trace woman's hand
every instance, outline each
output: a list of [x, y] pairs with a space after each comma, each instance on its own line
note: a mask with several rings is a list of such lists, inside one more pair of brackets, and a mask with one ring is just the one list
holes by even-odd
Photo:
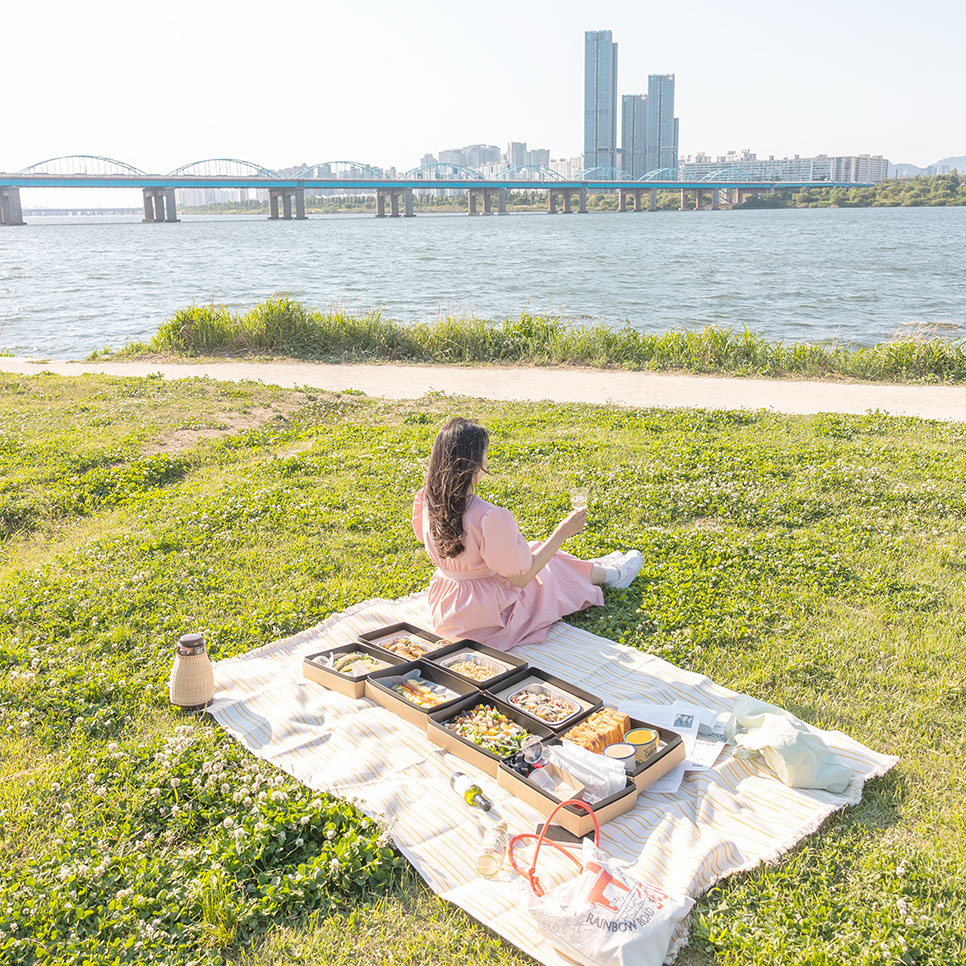
[[582, 507], [570, 513], [558, 526], [557, 531], [566, 539], [575, 535], [585, 529], [587, 520], [587, 507]]

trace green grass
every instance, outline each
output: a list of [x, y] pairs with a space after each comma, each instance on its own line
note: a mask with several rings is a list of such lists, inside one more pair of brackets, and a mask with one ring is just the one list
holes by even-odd
[[374, 314], [354, 316], [338, 311], [320, 312], [279, 296], [238, 315], [223, 307], [195, 305], [178, 310], [149, 343], [136, 343], [116, 352], [105, 350], [90, 357], [129, 357], [156, 354], [195, 355], [272, 355], [335, 362], [375, 360], [456, 364], [572, 365], [639, 370], [681, 370], [703, 373], [890, 381], [958, 382], [966, 379], [966, 339], [945, 339], [927, 332], [870, 347], [774, 342], [750, 331], [709, 326], [699, 330], [651, 334], [628, 327], [612, 329], [602, 325], [574, 326], [559, 318], [524, 314], [497, 324], [478, 319], [447, 317], [431, 323], [403, 325]]
[[484, 495], [513, 507], [528, 535], [545, 536], [568, 508], [566, 488], [578, 475], [593, 480], [591, 524], [567, 548], [584, 556], [630, 545], [642, 547], [646, 567], [629, 590], [606, 592], [606, 606], [575, 616], [575, 623], [788, 708], [820, 727], [841, 729], [875, 749], [900, 755], [900, 766], [778, 864], [721, 883], [699, 900], [683, 964], [953, 964], [966, 960], [966, 780], [966, 671], [961, 652], [966, 623], [966, 426], [871, 414], [857, 417], [499, 404], [438, 396], [400, 403], [250, 384], [42, 375], [0, 378], [0, 854], [0, 964], [217, 963], [259, 964], [526, 963], [531, 961], [425, 891], [373, 825], [346, 803], [313, 793], [244, 753], [207, 718], [180, 718], [167, 705], [166, 680], [178, 634], [201, 628], [216, 659], [236, 654], [304, 628], [364, 598], [401, 596], [425, 586], [432, 568], [410, 531], [409, 507], [436, 429], [453, 412], [479, 417], [492, 431], [491, 470]]

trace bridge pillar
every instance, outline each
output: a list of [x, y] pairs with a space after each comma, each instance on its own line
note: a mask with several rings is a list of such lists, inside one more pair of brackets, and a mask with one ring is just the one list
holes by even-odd
[[269, 215], [269, 220], [279, 220], [279, 198], [281, 193], [279, 189], [269, 189], [270, 214]]
[[719, 210], [719, 205], [720, 201], [718, 188], [712, 189], [711, 208], [713, 210]]
[[390, 217], [396, 218], [400, 217], [399, 192], [391, 189], [389, 198], [390, 202]]
[[411, 188], [407, 188], [403, 190], [404, 206], [404, 217], [415, 217], [414, 206], [414, 190]]
[[483, 208], [482, 215], [492, 215], [492, 191], [488, 188], [484, 188], [482, 192], [483, 204]]
[[563, 210], [564, 214], [572, 213], [571, 198], [571, 194], [569, 190], [563, 190]]
[[292, 196], [290, 192], [286, 191], [282, 191], [281, 195], [283, 215], [282, 216], [284, 220], [292, 220]]
[[154, 221], [154, 194], [153, 189], [145, 188], [143, 191], [143, 196], [144, 216], [142, 220], [146, 223]]
[[304, 188], [298, 188], [294, 190], [294, 195], [296, 212], [295, 216], [297, 220], [306, 220]]
[[680, 210], [687, 210], [687, 190], [682, 188], [681, 191]]
[[640, 212], [642, 209], [642, 204], [641, 189], [633, 189], [633, 197], [634, 203], [633, 207], [635, 212]]
[[382, 218], [386, 217], [386, 199], [388, 192], [384, 189], [377, 189], [376, 192], [377, 210], [376, 217]]
[[648, 211], [652, 212], [657, 210], [657, 189], [652, 187], [649, 191], [649, 196]]
[[471, 188], [467, 190], [468, 214], [472, 216], [478, 214], [477, 205], [477, 191]]
[[626, 190], [622, 188], [617, 188], [618, 200], [618, 212], [627, 212], [627, 194]]
[[582, 186], [579, 190], [579, 202], [578, 213], [587, 213], [587, 190], [586, 186]]
[[695, 190], [695, 210], [697, 211], [702, 209], [703, 200], [702, 197], [703, 193], [701, 189], [699, 188]]
[[548, 191], [548, 213], [553, 214], [557, 213], [557, 194], [551, 187]]
[[13, 226], [24, 225], [19, 187], [0, 188], [0, 225]]
[[[165, 212], [165, 221], [171, 223], [179, 222], [181, 220], [177, 217], [175, 191], [172, 187], [164, 190], [164, 195], [163, 193]], [[161, 199], [160, 193], [157, 197], [159, 203]]]
[[498, 188], [498, 215], [507, 215], [507, 199], [508, 189], [504, 187]]

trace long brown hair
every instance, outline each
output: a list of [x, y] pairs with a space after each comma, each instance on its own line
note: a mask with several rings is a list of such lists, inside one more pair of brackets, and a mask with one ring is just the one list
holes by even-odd
[[437, 435], [430, 458], [425, 485], [425, 504], [428, 511], [430, 535], [440, 555], [445, 558], [454, 557], [463, 552], [463, 517], [476, 472], [482, 467], [489, 441], [489, 432], [476, 422], [457, 417], [450, 420]]

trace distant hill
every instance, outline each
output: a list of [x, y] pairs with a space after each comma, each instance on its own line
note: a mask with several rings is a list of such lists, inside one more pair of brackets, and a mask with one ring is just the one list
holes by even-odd
[[890, 167], [890, 176], [907, 177], [936, 174], [940, 168], [944, 169], [948, 167], [950, 170], [955, 169], [966, 174], [966, 156], [944, 158], [924, 168], [908, 163], [900, 163]]

